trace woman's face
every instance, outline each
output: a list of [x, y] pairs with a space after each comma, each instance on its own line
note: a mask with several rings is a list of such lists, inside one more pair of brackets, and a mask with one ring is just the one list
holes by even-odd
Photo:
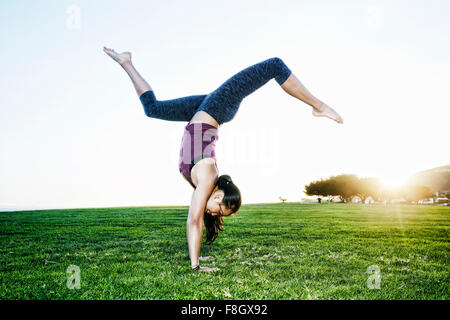
[[218, 190], [214, 192], [213, 192], [207, 202], [206, 209], [206, 213], [210, 214], [213, 216], [219, 215], [223, 216], [227, 216], [233, 213], [234, 212], [230, 209], [226, 208], [225, 204], [222, 203], [223, 198], [224, 194], [222, 190]]

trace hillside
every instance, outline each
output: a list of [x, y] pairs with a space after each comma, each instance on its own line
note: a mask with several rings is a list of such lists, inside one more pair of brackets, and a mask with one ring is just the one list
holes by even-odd
[[410, 183], [418, 185], [422, 185], [426, 186], [430, 188], [433, 193], [438, 191], [443, 192], [450, 192], [450, 165], [445, 165], [447, 166], [443, 166], [427, 170], [419, 172], [413, 175], [409, 180]]

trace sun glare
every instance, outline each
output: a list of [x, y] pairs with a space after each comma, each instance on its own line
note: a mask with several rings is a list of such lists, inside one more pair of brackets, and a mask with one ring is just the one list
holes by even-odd
[[407, 179], [402, 177], [384, 177], [380, 178], [381, 182], [384, 187], [391, 188], [393, 189], [401, 187], [407, 184]]

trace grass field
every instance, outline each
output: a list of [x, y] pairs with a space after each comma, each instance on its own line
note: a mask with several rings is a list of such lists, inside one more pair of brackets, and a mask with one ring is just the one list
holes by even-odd
[[[280, 204], [243, 205], [237, 216], [225, 218], [225, 230], [211, 246], [202, 245], [202, 255], [215, 257], [203, 265], [219, 267], [219, 271], [212, 273], [200, 273], [190, 270], [185, 233], [185, 224], [188, 207], [148, 207], [0, 212], [1, 260], [1, 299], [449, 299], [449, 256], [449, 207], [403, 205], [399, 206], [338, 204]], [[80, 267], [80, 289], [69, 289], [66, 284], [71, 274], [66, 271], [71, 264]], [[366, 271], [372, 265], [380, 271], [380, 289], [369, 289], [367, 282], [372, 275]]]

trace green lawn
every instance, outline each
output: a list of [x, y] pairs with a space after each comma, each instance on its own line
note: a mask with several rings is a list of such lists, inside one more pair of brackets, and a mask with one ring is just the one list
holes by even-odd
[[[203, 265], [219, 267], [219, 271], [212, 273], [200, 273], [190, 270], [185, 233], [185, 224], [188, 207], [147, 207], [0, 212], [1, 262], [0, 299], [449, 299], [449, 257], [449, 207], [403, 205], [399, 206], [339, 204], [312, 204], [280, 203], [271, 204], [244, 205], [236, 216], [225, 218], [225, 230], [211, 246], [202, 245], [202, 255], [215, 257]], [[81, 274], [81, 289], [68, 289], [66, 283], [70, 275], [66, 269], [71, 265], [79, 266]], [[368, 266], [377, 266], [380, 271], [380, 289], [368, 289]]]

